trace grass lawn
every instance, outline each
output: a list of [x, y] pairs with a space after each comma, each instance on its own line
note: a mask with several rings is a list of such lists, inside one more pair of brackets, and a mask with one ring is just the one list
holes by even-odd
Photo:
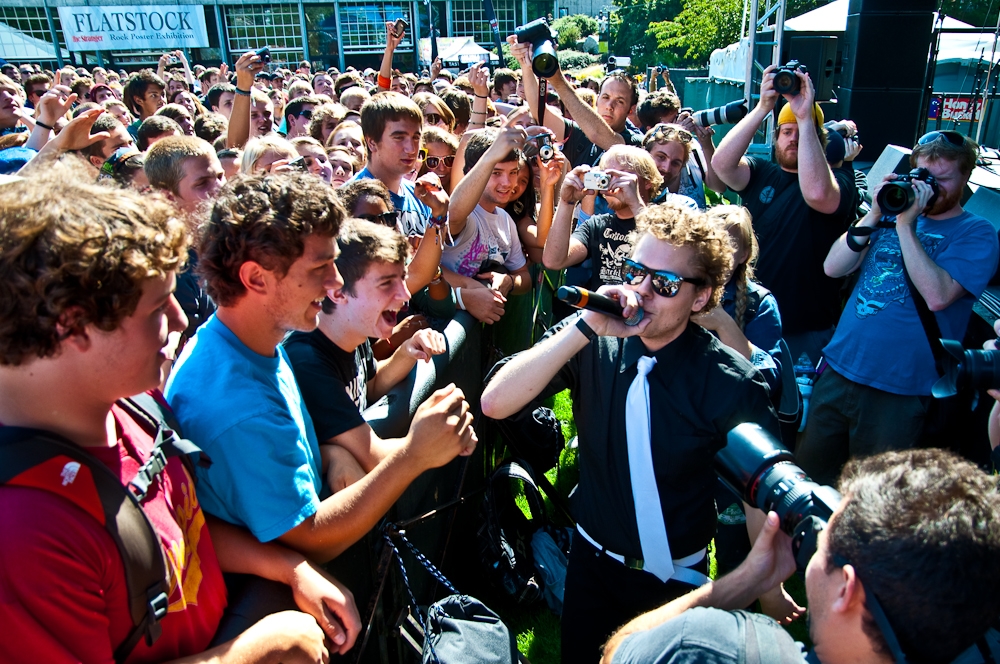
[[[516, 636], [519, 651], [534, 664], [558, 664], [560, 660], [559, 620], [542, 601], [529, 607], [519, 606], [497, 607], [497, 611]], [[559, 468], [550, 470], [546, 475], [558, 491], [565, 496], [577, 484], [576, 450], [565, 449], [561, 455]], [[557, 395], [550, 406], [561, 423], [568, 443], [576, 434], [576, 428], [572, 413], [572, 404], [568, 390]], [[785, 583], [786, 589], [800, 605], [806, 606], [804, 585], [800, 576], [796, 574]], [[810, 646], [807, 627], [803, 619], [786, 628], [795, 639]], [[715, 578], [716, 569], [713, 544], [709, 548], [710, 577]], [[527, 502], [520, 507], [527, 512]]]

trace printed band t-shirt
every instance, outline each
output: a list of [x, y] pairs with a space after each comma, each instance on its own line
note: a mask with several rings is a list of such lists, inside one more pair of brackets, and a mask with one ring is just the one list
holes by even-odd
[[461, 233], [456, 237], [454, 245], [444, 247], [442, 255], [442, 265], [461, 275], [474, 278], [481, 271], [480, 267], [488, 261], [494, 261], [504, 265], [511, 273], [527, 265], [519, 238], [516, 225], [508, 213], [498, 206], [494, 213], [489, 213], [478, 204], [469, 217]]
[[[132, 627], [124, 566], [118, 549], [104, 527], [84, 509], [43, 489], [6, 485], [0, 488], [0, 537], [6, 543], [18, 544], [0, 546], [0, 621], [9, 636], [0, 640], [0, 661], [7, 663], [43, 663], [112, 662], [114, 650], [125, 640]], [[159, 537], [164, 551], [170, 582], [167, 616], [161, 621], [162, 635], [151, 647], [141, 639], [126, 662], [132, 664], [167, 661], [205, 651], [216, 631], [226, 606], [226, 588], [193, 480], [180, 458], [171, 459], [143, 502], [143, 508]], [[153, 449], [153, 439], [131, 416], [116, 406], [111, 409], [120, 435], [116, 447], [86, 449], [126, 483], [132, 480]], [[60, 475], [63, 482], [74, 482], [79, 475], [68, 475], [64, 466]]]
[[629, 234], [635, 230], [635, 218], [623, 219], [614, 214], [602, 214], [590, 217], [579, 226], [572, 236], [586, 246], [591, 264], [591, 274], [585, 287], [594, 291], [602, 285], [617, 285], [622, 283], [621, 268], [623, 259], [630, 255], [632, 247], [628, 240]]
[[[905, 278], [899, 237], [896, 228], [876, 229], [870, 239], [871, 246], [862, 264], [859, 278], [840, 320], [834, 337], [824, 350], [828, 363], [839, 373], [852, 381], [900, 395], [929, 395], [938, 377], [930, 347]], [[996, 232], [987, 220], [968, 211], [958, 216], [941, 221], [919, 216], [916, 222], [918, 239], [930, 258], [965, 289], [964, 295], [947, 308], [935, 314], [943, 338], [962, 341], [974, 302], [980, 295], [996, 269], [998, 258], [998, 241]]]
[[367, 340], [353, 351], [345, 351], [328, 338], [320, 329], [309, 332], [294, 332], [283, 343], [304, 400], [314, 424], [317, 439], [324, 442], [365, 423], [362, 413], [367, 407], [367, 383], [375, 377], [376, 365], [371, 346]]

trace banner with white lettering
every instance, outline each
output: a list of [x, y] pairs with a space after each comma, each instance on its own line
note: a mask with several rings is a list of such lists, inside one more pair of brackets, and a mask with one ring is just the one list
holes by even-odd
[[81, 6], [59, 7], [59, 15], [67, 47], [71, 51], [140, 50], [168, 50], [204, 47], [209, 45], [203, 5], [138, 6], [107, 5], [103, 6]]

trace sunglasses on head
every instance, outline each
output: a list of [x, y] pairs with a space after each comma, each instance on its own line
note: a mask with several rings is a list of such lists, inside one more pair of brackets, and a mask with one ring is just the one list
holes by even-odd
[[918, 141], [918, 145], [924, 145], [932, 143], [942, 139], [947, 141], [953, 145], [960, 147], [964, 145], [965, 139], [959, 132], [952, 130], [937, 130], [924, 134]]
[[392, 228], [396, 227], [399, 214], [398, 211], [389, 211], [379, 214], [366, 214], [358, 215], [357, 218], [370, 221], [376, 223]]
[[637, 286], [644, 282], [647, 276], [653, 277], [651, 282], [654, 292], [664, 297], [671, 298], [677, 295], [683, 283], [687, 282], [697, 287], [705, 286], [705, 280], [698, 278], [685, 278], [667, 271], [653, 270], [635, 261], [627, 258], [623, 260], [621, 271], [622, 280], [626, 285]]
[[424, 115], [424, 119], [426, 123], [433, 125], [444, 124], [444, 121], [442, 115], [435, 113], [428, 113]]
[[424, 161], [428, 168], [432, 169], [437, 168], [442, 161], [446, 167], [451, 168], [453, 165], [455, 158], [454, 154], [444, 157], [430, 156], [425, 158]]
[[352, 84], [344, 86], [336, 90], [338, 96], [341, 95], [348, 90], [354, 87], [358, 87], [358, 83], [352, 83]]
[[665, 123], [659, 123], [651, 128], [644, 141], [644, 143], [667, 141], [675, 139], [686, 144], [694, 141], [694, 136], [689, 131], [677, 126]]

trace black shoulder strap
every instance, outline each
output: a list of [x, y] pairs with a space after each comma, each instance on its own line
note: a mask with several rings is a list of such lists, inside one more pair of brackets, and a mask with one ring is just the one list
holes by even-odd
[[135, 496], [122, 485], [120, 479], [97, 459], [61, 436], [42, 430], [18, 427], [0, 427], [0, 484], [6, 484], [28, 470], [58, 456], [67, 457], [89, 470], [103, 510], [105, 528], [115, 543], [122, 557], [133, 627], [127, 638], [114, 652], [115, 662], [123, 662], [144, 635], [150, 645], [159, 637], [161, 630], [159, 622], [167, 613], [169, 587], [165, 562], [159, 538]]
[[524, 494], [531, 514], [531, 523], [540, 527], [546, 525], [548, 521], [543, 498], [535, 480], [533, 472], [528, 464], [522, 461], [510, 461], [498, 467], [491, 476], [487, 489], [488, 495], [493, 504], [497, 505], [497, 500], [503, 500], [504, 504], [512, 505], [516, 502], [511, 487], [511, 478], [522, 482]]
[[909, 275], [904, 262], [903, 269], [905, 279], [930, 347], [938, 376], [943, 376], [945, 371], [944, 349], [940, 342], [942, 335], [935, 315], [929, 308], [925, 300], [913, 283]]

